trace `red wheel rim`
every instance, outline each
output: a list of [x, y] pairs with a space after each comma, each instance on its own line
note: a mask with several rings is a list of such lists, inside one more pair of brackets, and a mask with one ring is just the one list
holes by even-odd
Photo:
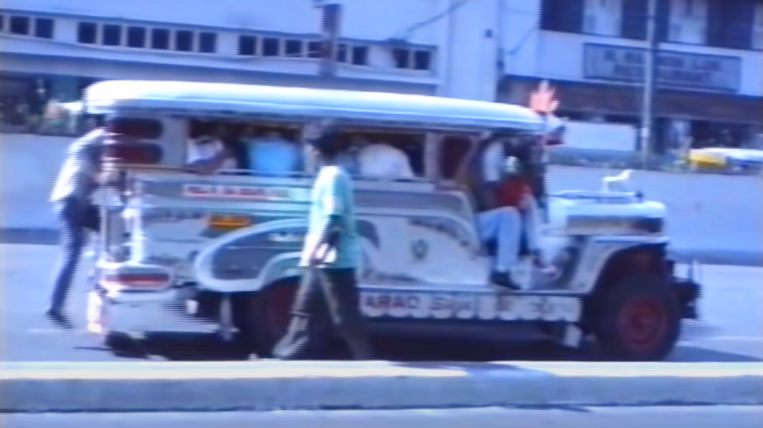
[[267, 327], [273, 336], [279, 338], [286, 334], [290, 320], [290, 313], [296, 293], [297, 287], [293, 285], [283, 285], [278, 285], [268, 291], [266, 302], [266, 313]]
[[661, 341], [665, 333], [667, 316], [664, 307], [658, 299], [647, 297], [633, 298], [624, 305], [618, 321], [618, 328], [620, 332], [621, 339], [628, 348], [639, 351], [649, 351]]

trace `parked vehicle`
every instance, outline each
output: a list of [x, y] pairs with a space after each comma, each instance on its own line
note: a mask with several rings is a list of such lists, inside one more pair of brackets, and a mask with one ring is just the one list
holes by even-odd
[[315, 123], [328, 119], [352, 135], [384, 140], [408, 152], [417, 178], [400, 180], [355, 177], [358, 229], [363, 241], [364, 263], [360, 273], [362, 308], [373, 333], [412, 335], [482, 336], [499, 341], [509, 341], [533, 335], [575, 347], [592, 337], [608, 357], [624, 360], [662, 360], [673, 348], [679, 336], [682, 318], [695, 318], [700, 286], [689, 279], [677, 279], [666, 251], [671, 239], [664, 233], [665, 206], [610, 180], [603, 189], [570, 190], [549, 194], [547, 222], [542, 231], [543, 249], [560, 271], [553, 277], [537, 274], [527, 259], [516, 270], [524, 290], [514, 292], [496, 288], [488, 280], [493, 249], [481, 242], [475, 226], [475, 208], [469, 191], [455, 182], [455, 171], [468, 167], [479, 137], [494, 131], [540, 137], [560, 130], [564, 122], [522, 106], [414, 95], [185, 82], [107, 81], [89, 87], [83, 101], [90, 113], [107, 115], [111, 124], [142, 139], [132, 147], [113, 147], [105, 153], [107, 167], [120, 172], [120, 181], [104, 193], [102, 211], [105, 219], [94, 272], [91, 317], [100, 317], [108, 333], [129, 330], [163, 330], [218, 327], [225, 338], [247, 337], [256, 354], [266, 357], [285, 330], [299, 274], [297, 264], [305, 230], [313, 166], [307, 158], [302, 170], [288, 176], [274, 176], [249, 170], [225, 171], [212, 175], [192, 174], [182, 167], [191, 123], [195, 121], [246, 122], [281, 127], [302, 141]]
[[739, 173], [744, 172], [759, 172], [763, 171], [763, 150], [755, 149], [708, 147], [709, 148], [692, 149], [688, 152], [687, 161], [691, 168], [699, 170], [715, 170], [735, 172]]

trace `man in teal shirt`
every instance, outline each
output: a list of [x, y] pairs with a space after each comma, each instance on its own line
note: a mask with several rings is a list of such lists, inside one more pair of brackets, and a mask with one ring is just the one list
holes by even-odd
[[312, 189], [308, 229], [303, 248], [300, 266], [304, 271], [300, 288], [292, 309], [292, 319], [286, 335], [275, 348], [274, 355], [281, 359], [320, 359], [330, 355], [330, 347], [335, 337], [343, 339], [355, 359], [370, 359], [371, 354], [368, 336], [360, 306], [360, 299], [356, 276], [361, 254], [360, 242], [356, 228], [353, 186], [351, 179], [338, 162], [347, 147], [346, 141], [336, 130], [325, 130], [322, 135], [311, 142], [313, 150], [321, 165]]

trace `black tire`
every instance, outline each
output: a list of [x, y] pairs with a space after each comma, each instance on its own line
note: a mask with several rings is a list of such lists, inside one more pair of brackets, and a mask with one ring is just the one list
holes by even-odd
[[623, 361], [663, 361], [673, 350], [680, 336], [681, 330], [681, 316], [678, 299], [668, 280], [653, 276], [647, 275], [622, 279], [603, 292], [601, 297], [596, 299], [592, 328], [597, 344], [597, 348], [602, 357], [608, 360]]
[[251, 353], [260, 358], [273, 358], [273, 349], [286, 332], [291, 306], [299, 283], [295, 280], [284, 280], [273, 284], [261, 291], [252, 293], [240, 293], [233, 298], [233, 317], [234, 323], [239, 333], [238, 341]]

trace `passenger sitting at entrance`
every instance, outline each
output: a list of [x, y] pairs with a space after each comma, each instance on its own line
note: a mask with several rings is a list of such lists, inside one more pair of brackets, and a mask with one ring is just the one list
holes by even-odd
[[186, 167], [194, 172], [205, 174], [213, 174], [221, 170], [232, 170], [236, 169], [236, 160], [218, 137], [207, 134], [198, 137], [189, 141], [187, 149], [187, 160]]
[[298, 145], [285, 139], [278, 131], [267, 131], [263, 137], [251, 139], [246, 142], [249, 150], [250, 167], [254, 172], [282, 176], [287, 176], [301, 170], [302, 156], [302, 151]]
[[536, 256], [540, 254], [537, 236], [537, 206], [528, 183], [520, 173], [521, 163], [517, 157], [511, 156], [507, 157], [504, 148], [504, 142], [496, 140], [489, 143], [483, 154], [482, 161], [483, 180], [484, 188], [482, 194], [487, 210], [477, 215], [483, 241], [496, 243], [497, 251], [490, 280], [497, 285], [513, 289], [520, 289], [511, 276], [511, 268], [515, 266], [518, 260], [521, 240], [524, 232], [530, 249]]
[[358, 161], [361, 176], [366, 177], [389, 179], [411, 179], [415, 178], [409, 159], [405, 152], [391, 145], [381, 142], [366, 145], [362, 147], [358, 153]]

